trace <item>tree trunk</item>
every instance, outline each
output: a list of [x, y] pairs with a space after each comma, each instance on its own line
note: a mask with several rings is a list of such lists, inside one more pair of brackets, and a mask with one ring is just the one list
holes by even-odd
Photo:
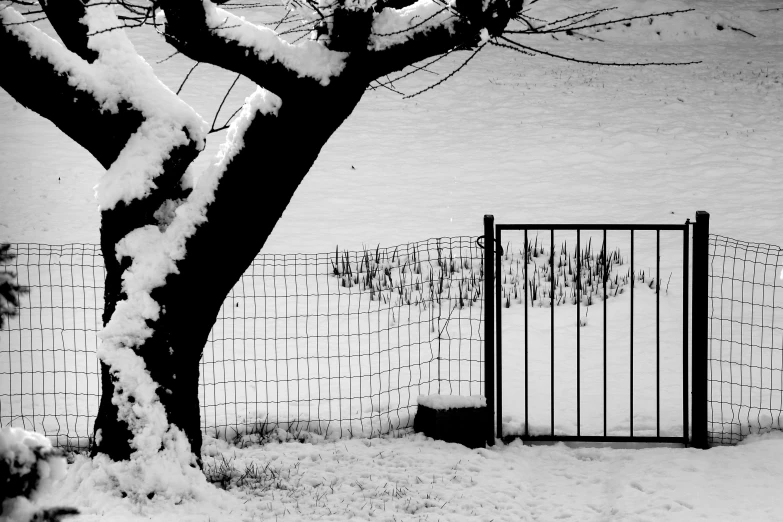
[[[330, 93], [332, 104], [328, 111], [315, 107], [321, 96], [303, 92], [294, 102], [284, 103], [277, 115], [258, 115], [242, 137], [245, 146], [233, 159], [218, 185], [214, 200], [208, 207], [207, 219], [187, 241], [185, 258], [177, 263], [178, 274], [169, 274], [165, 285], [154, 290], [150, 296], [161, 306], [161, 318], [150, 324], [153, 334], [136, 351], [144, 360], [153, 380], [159, 385], [158, 395], [167, 412], [168, 420], [185, 433], [199, 462], [202, 437], [198, 394], [200, 361], [212, 327], [226, 296], [262, 248], [300, 183], [316, 159], [323, 145], [358, 103], [366, 84], [355, 80], [339, 82]], [[143, 212], [121, 204], [115, 209], [102, 215], [102, 244], [106, 268], [104, 324], [110, 319], [118, 301], [124, 298], [121, 287], [122, 272], [131, 264], [127, 257], [118, 262], [115, 256], [115, 245], [127, 232], [149, 223], [151, 204]], [[114, 460], [127, 460], [133, 450], [129, 442], [132, 436], [126, 423], [118, 419], [118, 408], [112, 402], [115, 383], [108, 366], [102, 364], [102, 397], [94, 428], [97, 437], [91, 454], [104, 453]]]

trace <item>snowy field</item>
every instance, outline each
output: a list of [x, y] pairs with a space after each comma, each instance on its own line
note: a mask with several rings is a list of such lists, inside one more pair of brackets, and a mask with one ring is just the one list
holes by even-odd
[[[406, 101], [385, 89], [368, 92], [355, 112], [328, 143], [263, 250], [264, 254], [308, 253], [400, 244], [437, 237], [481, 234], [482, 215], [492, 212], [499, 223], [682, 223], [697, 210], [710, 211], [712, 232], [748, 241], [783, 244], [780, 165], [783, 158], [783, 14], [775, 0], [662, 1], [658, 2], [591, 0], [580, 10], [618, 5], [617, 17], [693, 6], [697, 12], [593, 34], [604, 41], [535, 41], [551, 52], [604, 61], [703, 61], [688, 67], [614, 68], [571, 63], [541, 56], [534, 58], [489, 46], [460, 73], [436, 89]], [[85, 514], [73, 520], [289, 520], [312, 519], [343, 520], [777, 520], [782, 518], [778, 498], [783, 475], [776, 464], [783, 456], [781, 435], [751, 436], [744, 445], [701, 451], [677, 448], [614, 449], [511, 445], [476, 451], [408, 435], [397, 438], [326, 441], [315, 433], [303, 445], [277, 433], [284, 442], [238, 448], [211, 438], [204, 444], [205, 465], [213, 470], [229, 463], [238, 471], [226, 481], [228, 493], [200, 481], [147, 502], [116, 498], [116, 490], [81, 457], [70, 468], [69, 476], [44, 502], [76, 504]], [[99, 165], [46, 121], [22, 107], [0, 92], [0, 241], [51, 243], [97, 243], [99, 218], [92, 189], [101, 173]], [[673, 273], [669, 290], [662, 298], [664, 435], [681, 429], [681, 314], [681, 254], [675, 241], [662, 247], [662, 279]], [[600, 341], [601, 307], [591, 306], [584, 316], [583, 430], [597, 431], [603, 411], [594, 409], [601, 360], [590, 355]], [[199, 66], [183, 90], [183, 98], [209, 120], [233, 77], [208, 66]], [[633, 426], [645, 435], [654, 425], [652, 366], [642, 355], [635, 389], [640, 397]], [[644, 285], [637, 286], [638, 352], [646, 355], [655, 294]], [[414, 94], [460, 64], [459, 56], [432, 67], [395, 84], [397, 90]], [[504, 377], [506, 430], [519, 428], [522, 380]], [[609, 300], [617, 346], [626, 345], [629, 296], [625, 293]], [[153, 32], [130, 33], [141, 53], [153, 64], [172, 52]], [[169, 87], [176, 89], [192, 64], [181, 55], [155, 67]], [[508, 345], [521, 343], [521, 305], [515, 303], [503, 314]], [[574, 395], [572, 357], [554, 361], [563, 372], [555, 394], [567, 398]], [[549, 308], [533, 307], [529, 320], [538, 340], [548, 341]], [[627, 357], [620, 349], [610, 370], [613, 387], [628, 389]], [[376, 403], [347, 404], [347, 412], [386, 413], [396, 405], [380, 392]], [[567, 2], [540, 0], [537, 16], [554, 19], [573, 13]], [[548, 375], [532, 372], [531, 403], [548, 403]], [[559, 307], [556, 328], [573, 335], [577, 320], [574, 306]], [[615, 434], [629, 428], [627, 405], [616, 404], [608, 424]], [[574, 430], [573, 400], [564, 400], [558, 413], [558, 432]], [[241, 80], [223, 111], [229, 115], [252, 88]], [[639, 238], [638, 269], [650, 270], [650, 237]], [[194, 171], [203, 169], [225, 136], [214, 135]], [[534, 431], [547, 429], [547, 408], [531, 416]], [[510, 376], [521, 373], [520, 361], [503, 353]], [[247, 358], [245, 347], [233, 343], [231, 358]], [[627, 256], [626, 238], [617, 237], [613, 244]], [[478, 340], [468, 346], [469, 360], [482, 348]], [[245, 338], [244, 332], [220, 333], [216, 337]], [[468, 306], [466, 321], [480, 311]], [[411, 398], [397, 396], [397, 407]], [[12, 343], [0, 336], [4, 351]], [[236, 396], [215, 397], [215, 404]], [[548, 365], [544, 355], [533, 364]]]

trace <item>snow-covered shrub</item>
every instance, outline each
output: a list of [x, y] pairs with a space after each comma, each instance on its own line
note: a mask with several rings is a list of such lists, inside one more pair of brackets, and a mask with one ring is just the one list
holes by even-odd
[[[17, 311], [19, 304], [19, 294], [23, 293], [27, 290], [15, 283], [16, 273], [10, 270], [4, 268], [0, 268], [0, 330], [3, 326], [5, 316], [11, 317], [17, 315]], [[0, 265], [11, 261], [16, 257], [9, 253], [10, 248], [10, 244], [0, 244]]]
[[14, 427], [6, 426], [0, 430], [0, 521], [57, 520], [64, 515], [75, 514], [75, 510], [64, 508], [40, 510], [34, 505], [37, 498], [49, 488], [53, 482], [64, 478], [67, 472], [67, 463], [60, 450], [52, 447], [50, 441], [41, 434]]

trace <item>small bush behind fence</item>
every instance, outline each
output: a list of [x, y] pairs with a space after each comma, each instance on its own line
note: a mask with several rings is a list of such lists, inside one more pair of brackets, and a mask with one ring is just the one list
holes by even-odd
[[746, 242], [711, 234], [709, 238], [709, 275], [708, 286], [709, 358], [708, 377], [709, 387], [708, 436], [712, 444], [734, 444], [749, 434], [783, 429], [783, 325], [775, 321], [783, 315], [783, 282], [780, 278], [783, 267], [783, 249], [772, 245]]
[[[482, 283], [483, 277], [482, 251], [472, 237], [434, 239], [394, 247], [318, 254], [260, 254], [227, 296], [211, 333], [201, 363], [200, 399], [204, 432], [228, 438], [247, 430], [280, 427], [332, 435], [376, 435], [411, 427], [417, 395], [433, 393], [475, 395], [483, 393]], [[14, 244], [15, 264], [4, 268], [13, 270], [31, 293], [22, 296], [19, 316], [10, 319], [7, 329], [1, 332], [0, 369], [0, 425], [19, 425], [45, 433], [62, 445], [87, 446], [100, 399], [97, 331], [101, 328], [104, 270], [98, 245], [62, 245]]]

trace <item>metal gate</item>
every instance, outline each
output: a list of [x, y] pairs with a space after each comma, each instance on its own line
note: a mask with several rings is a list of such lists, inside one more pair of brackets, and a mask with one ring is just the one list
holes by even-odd
[[[485, 272], [485, 332], [486, 394], [493, 425], [487, 433], [500, 438], [545, 441], [690, 443], [701, 447], [702, 441], [690, 440], [691, 424], [703, 413], [697, 406], [691, 419], [689, 379], [706, 385], [706, 369], [696, 364], [689, 373], [690, 261], [690, 226], [706, 237], [708, 214], [699, 212], [696, 223], [648, 225], [586, 224], [495, 224], [491, 214], [484, 218]], [[661, 275], [662, 234], [666, 242], [667, 268], [675, 257], [676, 268]], [[626, 252], [609, 249], [607, 233], [624, 241]], [[504, 410], [504, 388], [515, 387], [509, 406]], [[590, 311], [599, 316], [598, 325], [587, 320]], [[680, 285], [676, 291], [669, 288], [673, 274]], [[694, 263], [702, 255], [694, 241]], [[662, 299], [666, 325], [662, 336]], [[641, 252], [655, 264], [643, 264]], [[694, 315], [694, 328], [703, 327]], [[701, 438], [701, 425], [692, 435]], [[695, 394], [693, 405], [702, 404]], [[592, 249], [599, 239], [602, 248]]]

